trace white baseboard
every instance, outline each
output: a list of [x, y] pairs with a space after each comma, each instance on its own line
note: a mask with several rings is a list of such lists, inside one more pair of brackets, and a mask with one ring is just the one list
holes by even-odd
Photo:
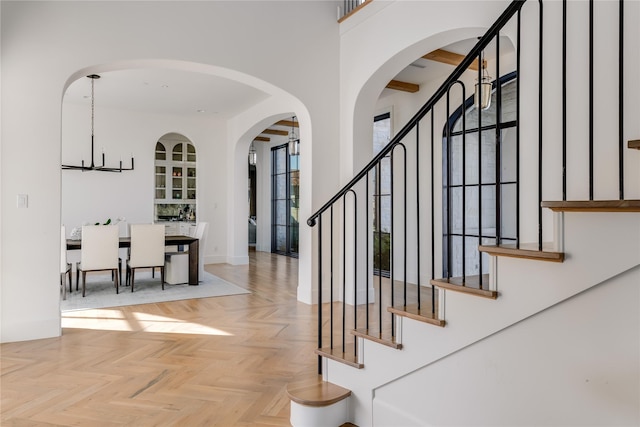
[[215, 256], [205, 256], [204, 259], [204, 264], [215, 264], [226, 263], [226, 257], [224, 256], [219, 255]]
[[247, 256], [237, 256], [233, 257], [231, 256], [226, 258], [226, 263], [233, 265], [244, 265], [249, 264], [249, 257]]

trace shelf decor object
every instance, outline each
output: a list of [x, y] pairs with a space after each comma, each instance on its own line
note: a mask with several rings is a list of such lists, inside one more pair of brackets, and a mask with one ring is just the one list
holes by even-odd
[[100, 78], [100, 76], [96, 74], [87, 75], [87, 78], [91, 79], [91, 164], [87, 167], [83, 159], [80, 165], [68, 165], [62, 164], [61, 166], [63, 170], [72, 170], [89, 171], [120, 172], [130, 170], [134, 170], [134, 159], [132, 154], [131, 161], [131, 168], [123, 168], [121, 159], [118, 167], [109, 167], [105, 166], [105, 154], [103, 149], [102, 156], [102, 165], [95, 165], [94, 158], [94, 86], [95, 80]]

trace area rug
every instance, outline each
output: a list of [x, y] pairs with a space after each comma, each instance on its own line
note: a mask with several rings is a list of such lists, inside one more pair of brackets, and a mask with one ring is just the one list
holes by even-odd
[[61, 312], [69, 311], [123, 306], [189, 299], [215, 297], [233, 295], [246, 294], [250, 292], [209, 273], [205, 272], [198, 286], [192, 286], [185, 284], [173, 285], [165, 283], [165, 288], [163, 292], [158, 271], [153, 279], [150, 271], [136, 272], [135, 291], [131, 292], [131, 287], [121, 286], [119, 294], [115, 293], [115, 288], [109, 274], [87, 274], [86, 291], [86, 296], [82, 298], [82, 288], [80, 283], [79, 290], [75, 291], [75, 277], [74, 275], [73, 292], [69, 293], [67, 287], [67, 300], [61, 300]]

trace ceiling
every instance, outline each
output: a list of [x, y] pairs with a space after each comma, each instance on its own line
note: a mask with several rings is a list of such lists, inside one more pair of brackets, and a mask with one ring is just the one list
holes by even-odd
[[[156, 68], [142, 68], [101, 73], [101, 79], [95, 80], [95, 89], [94, 93], [96, 110], [102, 107], [149, 113], [188, 116], [204, 116], [226, 118], [234, 116], [268, 97], [268, 94], [252, 87], [224, 78], [212, 75], [187, 71]], [[394, 79], [419, 85], [435, 80], [442, 80], [453, 70], [453, 66], [435, 61], [419, 58], [403, 69]], [[72, 83], [65, 94], [63, 102], [90, 106], [91, 79], [83, 77]], [[471, 49], [477, 40], [473, 38], [449, 45], [442, 48], [446, 50], [464, 55]], [[290, 125], [274, 125], [269, 128], [281, 132], [291, 130]], [[282, 135], [261, 134], [262, 139], [275, 138]], [[380, 97], [393, 93], [391, 89], [384, 89]]]
[[[96, 108], [103, 107], [150, 113], [190, 116], [206, 115], [227, 118], [235, 115], [266, 98], [268, 94], [246, 85], [224, 78], [207, 74], [177, 70], [153, 68], [105, 72], [101, 74], [101, 78], [95, 81], [94, 96]], [[70, 85], [64, 97], [64, 102], [90, 106], [91, 80], [83, 77]]]
[[[393, 79], [402, 82], [406, 82], [422, 86], [431, 81], [442, 81], [454, 70], [454, 65], [427, 59], [423, 57], [419, 57], [396, 75]], [[465, 56], [474, 47], [477, 42], [477, 38], [470, 38], [442, 47], [441, 50]], [[495, 57], [495, 49], [493, 41], [486, 50], [484, 58], [489, 61]], [[387, 96], [394, 92], [393, 89], [384, 88], [381, 97]], [[506, 42], [502, 43], [503, 36], [501, 40], [503, 50], [508, 45]]]

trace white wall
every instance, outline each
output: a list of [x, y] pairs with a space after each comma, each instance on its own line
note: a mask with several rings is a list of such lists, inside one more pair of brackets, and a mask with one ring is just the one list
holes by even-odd
[[[61, 221], [61, 171], [62, 99], [66, 85], [83, 75], [145, 65], [188, 68], [236, 79], [280, 98], [282, 115], [301, 110], [305, 118], [307, 149], [305, 156], [309, 175], [305, 177], [305, 215], [337, 188], [337, 177], [330, 176], [313, 181], [313, 165], [321, 170], [338, 146], [338, 28], [335, 18], [335, 4], [328, 2], [217, 2], [3, 2], [1, 6], [2, 68], [2, 209], [0, 230], [2, 237], [0, 285], [2, 290], [1, 342], [57, 336], [60, 331], [58, 271], [59, 251], [58, 232]], [[239, 151], [234, 145], [255, 122], [219, 129], [217, 135], [226, 135], [227, 155], [223, 160], [213, 156], [214, 148], [197, 145], [200, 154], [214, 162], [234, 162]], [[213, 218], [231, 221], [229, 213], [230, 183], [223, 201], [211, 196], [213, 188], [199, 196], [199, 209]], [[206, 125], [182, 124], [192, 130], [182, 132], [197, 144], [209, 144], [216, 133]], [[313, 283], [311, 273], [301, 274], [302, 288], [311, 296]], [[180, 128], [159, 126], [158, 132], [140, 131], [155, 139], [168, 131], [181, 132]], [[29, 208], [17, 210], [16, 194], [29, 194]], [[311, 251], [311, 231], [306, 227], [300, 230], [307, 252]], [[246, 164], [247, 140], [243, 150], [243, 195], [246, 196]], [[301, 261], [300, 271], [311, 270], [310, 261]], [[227, 257], [236, 255], [227, 238]], [[235, 184], [235, 173], [229, 170], [226, 178]], [[246, 215], [242, 227], [246, 240]], [[149, 215], [137, 212], [131, 215]]]
[[[531, 426], [586, 425], [619, 426], [640, 424], [639, 404], [640, 400], [640, 288], [640, 267], [636, 267], [591, 289], [421, 369], [375, 390], [373, 402], [374, 426], [510, 425]], [[406, 393], [406, 390], [421, 390], [421, 393]]]
[[[225, 210], [211, 209], [212, 203], [224, 202], [227, 185], [224, 157], [219, 155], [225, 152], [226, 129], [224, 121], [194, 119], [175, 116], [147, 114], [129, 111], [119, 111], [102, 108], [96, 111], [96, 125], [100, 124], [95, 136], [96, 152], [96, 161], [100, 162], [101, 147], [105, 146], [107, 166], [117, 166], [121, 155], [126, 168], [132, 152], [135, 158], [135, 170], [117, 174], [68, 170], [62, 172], [62, 222], [70, 234], [72, 227], [80, 227], [83, 223], [103, 222], [110, 218], [114, 221], [119, 217], [124, 217], [128, 223], [148, 223], [154, 220], [154, 207], [155, 181], [154, 158], [156, 142], [166, 133], [177, 132], [187, 136], [196, 148], [197, 162], [198, 220], [210, 222], [205, 259], [206, 263], [225, 260], [227, 231]], [[62, 161], [66, 164], [79, 164], [83, 158], [87, 165], [90, 161], [90, 133], [87, 107], [66, 103], [63, 108], [62, 129]]]
[[[371, 159], [372, 121], [375, 112], [388, 106], [378, 102], [379, 95], [387, 84], [397, 73], [424, 54], [457, 41], [482, 35], [506, 6], [507, 2], [377, 2], [362, 9], [367, 15], [365, 20], [346, 21], [341, 30], [341, 57], [340, 62], [342, 91], [340, 96], [341, 114], [341, 182], [346, 183]], [[406, 97], [399, 103], [393, 101], [394, 115], [394, 129], [397, 133], [438, 85], [423, 88], [415, 97]], [[421, 166], [423, 177], [422, 189], [430, 187], [426, 137], [429, 133], [429, 125], [427, 121], [421, 125]], [[416, 230], [408, 230], [408, 246], [412, 251], [408, 256], [410, 281], [417, 281], [414, 254]], [[366, 273], [363, 268], [366, 264], [365, 251], [359, 250], [358, 255], [358, 288], [360, 293], [364, 293]], [[415, 191], [409, 191], [408, 212], [415, 212]], [[426, 266], [430, 257], [430, 248], [421, 248], [421, 257]], [[430, 233], [425, 225], [429, 223], [429, 218], [425, 216], [420, 235], [425, 239]], [[430, 268], [421, 268], [422, 283], [427, 283], [430, 276]], [[421, 199], [421, 211], [426, 216], [430, 211], [429, 202]], [[436, 120], [436, 138], [438, 138], [444, 117], [440, 115]], [[353, 259], [353, 243], [346, 242], [347, 259]], [[354, 263], [349, 263], [346, 267], [346, 277], [354, 277]], [[410, 159], [415, 158], [415, 150], [410, 143], [408, 154]], [[358, 234], [359, 244], [364, 247], [365, 232]], [[360, 221], [364, 222], [364, 209], [359, 208]], [[414, 162], [409, 162], [409, 170], [414, 170]], [[436, 149], [435, 156], [440, 159], [440, 151]], [[440, 176], [436, 174], [436, 182], [440, 182]], [[358, 301], [365, 300], [359, 296]]]
[[[477, 328], [486, 329], [480, 335], [485, 337], [498, 330], [486, 330], [493, 321], [506, 326], [623, 271], [638, 266], [638, 216], [591, 217], [592, 224], [583, 216], [578, 219], [583, 228], [581, 232], [565, 231], [567, 261], [554, 266], [525, 261], [513, 264], [499, 260], [497, 264], [510, 266], [499, 270], [497, 280], [500, 297], [497, 301], [479, 300], [447, 291], [444, 312], [448, 327], [441, 329], [411, 321], [403, 320], [401, 339], [405, 340], [410, 330], [422, 330], [419, 340], [403, 341], [404, 349], [399, 352], [365, 340], [361, 347], [365, 368], [359, 371], [328, 360], [328, 380], [353, 390], [350, 405], [355, 423], [361, 425], [377, 425], [370, 399], [380, 384], [406, 375], [409, 363], [424, 365], [459, 350], [465, 346], [454, 346], [453, 329], [468, 337]], [[343, 28], [341, 49], [341, 110], [342, 170], [344, 183], [369, 159], [371, 123], [374, 112], [387, 106], [375, 102], [384, 85], [402, 68], [426, 52], [457, 40], [481, 34], [506, 6], [507, 2], [447, 2], [440, 8], [433, 2], [385, 2], [373, 7], [367, 17]], [[558, 107], [558, 79], [552, 67], [559, 64], [560, 37], [557, 29], [552, 29], [545, 35], [544, 140], [545, 149], [544, 200], [558, 199], [559, 155], [561, 125]], [[537, 240], [537, 86], [530, 83], [523, 89], [524, 105], [521, 123], [523, 218], [525, 226], [522, 238], [524, 242]], [[569, 198], [584, 199], [584, 166], [579, 163], [584, 157], [585, 146], [584, 127], [588, 121], [584, 114], [587, 97], [584, 67], [585, 51], [575, 48], [570, 54], [577, 60], [570, 75], [572, 91], [570, 97], [576, 108], [570, 114], [570, 177], [575, 180]], [[639, 81], [634, 77], [640, 58], [637, 44], [640, 13], [639, 3], [627, 2], [625, 8], [627, 50], [625, 60], [626, 87], [624, 140], [635, 139], [640, 132], [636, 99], [640, 96]], [[596, 193], [598, 198], [615, 198], [615, 183], [617, 150], [612, 150], [610, 136], [615, 126], [612, 122], [616, 104], [607, 94], [597, 106], [596, 145], [597, 161], [606, 160], [609, 164], [596, 167]], [[523, 34], [529, 37], [525, 47], [534, 53], [524, 60], [521, 77], [536, 78], [534, 60], [537, 55], [536, 31], [537, 17], [534, 13], [524, 20]], [[625, 158], [626, 198], [635, 198], [640, 190], [639, 168], [640, 154], [628, 149]], [[411, 406], [422, 405], [422, 389], [431, 388], [437, 393], [439, 384], [410, 383], [403, 393], [420, 400], [411, 400]], [[614, 31], [605, 23], [597, 30], [608, 34], [596, 41], [596, 50], [610, 53]], [[631, 334], [638, 334], [637, 326], [626, 324], [622, 335], [614, 338], [616, 347], [625, 348], [624, 340]], [[545, 15], [550, 15], [550, 22], [558, 19], [561, 2], [545, 2]], [[545, 239], [554, 238], [553, 214], [545, 212]], [[398, 116], [409, 101], [398, 99], [408, 95], [397, 95], [397, 100], [387, 102]], [[608, 69], [599, 61], [596, 72], [598, 76], [612, 75], [610, 60]], [[599, 9], [607, 4], [616, 9], [616, 3], [597, 2], [598, 14], [611, 18], [611, 12]], [[597, 90], [615, 92], [616, 80], [611, 79]], [[600, 254], [596, 257], [582, 254], [599, 246]], [[615, 228], [618, 236], [606, 244], [608, 233]], [[610, 337], [603, 332], [595, 336], [606, 344]], [[606, 299], [607, 310], [615, 310], [615, 301]], [[575, 311], [589, 317], [590, 311], [583, 306]], [[570, 2], [571, 7], [585, 7], [585, 2]], [[582, 405], [572, 401], [572, 409], [580, 412]], [[527, 2], [525, 7], [536, 9], [538, 2]], [[628, 370], [637, 378], [637, 363]], [[442, 116], [435, 133], [440, 136], [443, 120]], [[492, 369], [486, 359], [481, 369]], [[635, 272], [629, 280], [637, 283], [638, 277]], [[418, 347], [415, 353], [409, 351], [409, 345]], [[511, 292], [521, 294], [514, 302]], [[455, 13], [447, 7], [470, 13]], [[513, 36], [513, 26], [506, 33]], [[454, 22], [448, 19], [452, 16], [460, 21]], [[637, 293], [626, 296], [637, 299]], [[433, 351], [440, 354], [432, 359]], [[442, 175], [438, 167], [436, 177]], [[632, 359], [625, 359], [629, 367]]]
[[[446, 2], [438, 7], [432, 2], [381, 2], [363, 9], [363, 15], [350, 23], [348, 19], [341, 28], [341, 80], [344, 88], [341, 94], [342, 181], [347, 182], [371, 157], [371, 120], [375, 112], [392, 106], [394, 113], [394, 126], [396, 133], [428, 98], [439, 84], [424, 85], [416, 95], [399, 93], [378, 99], [383, 87], [401, 69], [426, 52], [455, 41], [481, 35], [506, 6], [507, 2]], [[543, 200], [561, 200], [561, 153], [560, 72], [561, 34], [558, 26], [561, 2], [549, 2], [545, 6], [545, 48], [543, 130], [544, 159]], [[572, 102], [568, 110], [568, 199], [587, 199], [586, 143], [588, 138], [586, 106], [588, 99], [586, 64], [588, 53], [584, 46], [576, 47], [585, 26], [579, 31], [570, 31], [569, 97]], [[521, 242], [538, 242], [537, 122], [537, 86], [530, 81], [522, 87], [521, 140]], [[617, 149], [612, 142], [617, 136], [617, 88], [617, 79], [599, 79], [596, 86], [595, 165], [595, 199], [617, 198]], [[638, 39], [637, 19], [640, 14], [637, 2], [625, 7], [625, 95], [625, 118], [624, 141], [640, 136], [640, 123], [632, 118], [639, 112], [633, 100], [640, 96], [640, 82], [632, 76], [640, 61], [639, 51], [633, 41]], [[522, 76], [537, 82], [537, 2], [527, 2], [524, 7]], [[625, 150], [625, 198], [636, 198], [640, 193], [640, 155], [633, 150]], [[610, 58], [609, 62], [597, 61], [595, 76], [612, 75], [605, 65], [615, 63], [610, 46], [617, 45], [617, 31], [598, 30], [595, 49]], [[421, 189], [430, 187], [428, 149], [429, 120], [423, 120], [421, 127]], [[435, 146], [436, 228], [441, 228], [441, 143]], [[617, 3], [598, 2], [596, 8], [600, 28], [616, 24]], [[543, 210], [543, 241], [553, 240], [553, 218], [549, 210]], [[513, 49], [507, 37], [514, 43], [515, 26], [511, 23], [503, 32], [502, 49]], [[581, 2], [570, 2], [572, 17], [584, 18], [588, 5]], [[408, 280], [416, 282], [415, 251], [408, 251]], [[421, 202], [422, 224], [429, 224], [429, 200], [427, 191]], [[436, 277], [440, 274], [441, 232], [436, 232]], [[515, 68], [515, 57], [509, 55], [501, 60], [502, 74]], [[440, 138], [445, 115], [440, 107], [436, 120], [435, 137]], [[421, 268], [422, 284], [430, 278], [429, 263], [425, 261], [425, 267]], [[413, 224], [415, 197], [409, 197], [409, 222]], [[474, 76], [464, 75], [468, 94], [472, 93]], [[415, 248], [415, 230], [408, 230], [408, 248]], [[430, 259], [429, 248], [421, 248], [421, 258]], [[421, 229], [421, 238], [430, 241], [425, 225]], [[347, 242], [348, 259], [352, 259], [353, 245]], [[579, 27], [578, 20], [569, 22], [570, 30]], [[348, 264], [346, 277], [353, 277], [352, 266]], [[360, 251], [360, 265], [365, 266], [364, 251]], [[408, 158], [416, 156], [412, 142]], [[419, 19], [421, 24], [410, 25], [413, 19]], [[409, 195], [415, 195], [415, 188], [409, 188]], [[358, 277], [365, 278], [363, 270]]]

